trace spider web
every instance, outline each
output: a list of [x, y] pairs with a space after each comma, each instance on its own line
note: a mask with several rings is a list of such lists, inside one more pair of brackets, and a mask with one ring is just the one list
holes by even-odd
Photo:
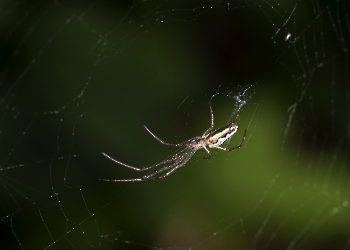
[[[289, 1], [187, 1], [155, 0], [151, 1], [51, 1], [3, 1], [0, 5], [1, 63], [0, 86], [0, 173], [1, 249], [294, 249], [350, 249], [349, 203], [350, 187], [349, 163], [350, 103], [348, 51], [350, 30], [349, 1]], [[239, 144], [246, 128], [247, 134], [243, 147], [228, 153], [220, 150], [210, 149], [213, 156], [210, 161], [203, 160], [205, 150], [198, 151], [187, 164], [164, 180], [133, 183], [107, 183], [97, 179], [117, 179], [140, 178], [140, 174], [108, 160], [100, 152], [106, 152], [114, 158], [136, 167], [149, 166], [162, 161], [176, 150], [160, 144], [143, 129], [144, 124], [165, 142], [179, 143], [202, 134], [210, 127], [209, 101], [213, 93], [214, 130], [234, 121], [238, 106], [235, 96], [249, 87], [238, 123], [241, 130], [223, 147], [233, 147]]]

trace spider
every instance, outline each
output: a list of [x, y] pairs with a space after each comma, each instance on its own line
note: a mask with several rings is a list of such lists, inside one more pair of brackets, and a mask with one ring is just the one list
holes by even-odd
[[[159, 138], [154, 134], [145, 126], [144, 127], [153, 137], [164, 145], [180, 147], [184, 147], [184, 149], [170, 158], [157, 164], [148, 167], [138, 168], [131, 166], [116, 160], [111, 157], [103, 152], [101, 153], [111, 160], [119, 164], [137, 171], [145, 171], [159, 166], [164, 164], [168, 164], [166, 166], [149, 174], [142, 177], [143, 178], [135, 179], [114, 180], [106, 179], [98, 179], [104, 181], [113, 181], [115, 182], [120, 181], [129, 182], [151, 180], [158, 179], [162, 179], [168, 176], [180, 167], [184, 166], [199, 149], [205, 149], [209, 155], [209, 157], [202, 157], [208, 160], [211, 158], [211, 154], [207, 147], [220, 149], [226, 151], [231, 151], [238, 148], [242, 147], [244, 140], [245, 140], [246, 130], [245, 130], [243, 138], [241, 142], [238, 146], [231, 148], [224, 148], [219, 146], [222, 144], [232, 136], [239, 130], [239, 126], [236, 123], [241, 111], [241, 107], [243, 104], [241, 103], [235, 119], [232, 123], [215, 131], [210, 133], [214, 126], [214, 118], [211, 103], [210, 103], [211, 121], [211, 125], [209, 129], [205, 131], [204, 135], [195, 137], [187, 141], [177, 144], [169, 143], [165, 142]], [[165, 171], [166, 173], [160, 176], [155, 176], [158, 174]], [[236, 99], [240, 101], [239, 97]]]

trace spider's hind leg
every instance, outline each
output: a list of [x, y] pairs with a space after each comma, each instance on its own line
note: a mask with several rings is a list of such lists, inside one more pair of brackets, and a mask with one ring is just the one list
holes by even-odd
[[211, 102], [209, 102], [210, 106], [211, 118], [211, 125], [209, 129], [207, 129], [207, 131], [202, 135], [205, 136], [213, 129], [214, 125], [214, 119], [213, 112], [211, 104]]
[[231, 148], [227, 149], [229, 148], [224, 148], [219, 146], [215, 146], [215, 148], [220, 149], [226, 151], [231, 151], [238, 148], [241, 148], [245, 139], [246, 134], [246, 130], [245, 130], [243, 138], [241, 142], [238, 146]]

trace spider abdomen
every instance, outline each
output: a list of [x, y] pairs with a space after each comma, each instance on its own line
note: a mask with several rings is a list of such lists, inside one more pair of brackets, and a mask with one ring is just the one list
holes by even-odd
[[237, 132], [239, 128], [237, 124], [233, 123], [230, 124], [210, 134], [208, 138], [208, 144], [210, 148], [217, 147], [224, 143], [227, 140]]

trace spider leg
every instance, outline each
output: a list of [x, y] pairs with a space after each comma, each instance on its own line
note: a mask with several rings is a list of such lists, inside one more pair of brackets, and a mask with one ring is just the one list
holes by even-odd
[[[170, 165], [164, 167], [148, 175], [142, 177], [142, 180], [152, 180], [160, 178], [161, 179], [166, 177], [179, 168], [185, 165], [192, 157], [195, 153], [197, 151], [190, 151], [188, 150], [190, 149], [186, 148], [178, 154], [173, 157], [175, 161], [175, 162]], [[170, 170], [166, 174], [162, 176], [156, 177], [154, 176], [166, 170]]]
[[171, 158], [157, 164], [147, 167], [143, 167], [142, 169], [134, 167], [131, 166], [116, 160], [111, 157], [103, 152], [102, 153], [102, 154], [111, 160], [115, 162], [128, 168], [130, 168], [137, 171], [144, 171], [158, 166], [172, 161], [174, 160], [174, 157]]
[[[162, 162], [149, 167], [145, 167], [141, 169], [130, 166], [116, 160], [107, 155], [108, 154], [102, 153], [102, 154], [111, 160], [119, 164], [124, 166], [135, 170], [140, 171], [148, 170], [154, 167], [156, 167], [162, 164], [168, 163], [172, 161], [176, 161], [171, 164], [163, 167], [164, 168], [159, 169], [148, 175], [143, 176], [142, 178], [134, 179], [113, 180], [109, 179], [98, 179], [102, 181], [121, 182], [131, 182], [138, 181], [153, 180], [159, 178], [164, 178], [171, 174], [174, 171], [188, 162], [195, 153], [196, 151], [189, 149], [191, 148], [185, 147], [182, 151], [170, 158]], [[165, 175], [158, 177], [153, 177], [156, 175], [166, 170], [170, 170]]]
[[142, 177], [142, 180], [151, 180], [159, 178], [160, 177], [154, 177], [154, 175], [156, 175], [164, 171], [171, 169], [174, 165], [172, 164], [173, 165], [166, 166], [154, 172], [149, 175], [147, 175]]
[[209, 150], [205, 147], [203, 147], [207, 152], [209, 155], [209, 157], [202, 157], [205, 159], [210, 160], [211, 156], [212, 156]]
[[140, 181], [144, 181], [141, 179], [132, 179], [118, 180], [103, 179], [99, 179], [100, 181], [104, 181], [117, 182], [129, 182]]
[[246, 131], [246, 129], [242, 140], [240, 144], [240, 145], [237, 146], [229, 149], [218, 146], [212, 146], [218, 149], [220, 149], [226, 151], [231, 151], [238, 148], [242, 147], [244, 141], [245, 139]]
[[[142, 178], [138, 179], [130, 179], [118, 180], [102, 179], [98, 179], [102, 181], [120, 182], [131, 182], [138, 181], [153, 180], [159, 178], [164, 178], [171, 174], [174, 171], [178, 168], [184, 165], [186, 163], [182, 163], [178, 165], [175, 167], [176, 168], [170, 169], [175, 165], [174, 164], [167, 166], [164, 167], [159, 170], [156, 171], [149, 175], [143, 176]], [[168, 173], [165, 174], [165, 175], [158, 177], [152, 177], [155, 175], [159, 173], [164, 171], [168, 170], [171, 169]]]
[[174, 146], [183, 146], [183, 143], [176, 144], [164, 142], [164, 141], [160, 139], [154, 134], [144, 125], [144, 128], [156, 139], [160, 142], [165, 145]]
[[[165, 175], [157, 177], [153, 177], [147, 178], [147, 180], [162, 179], [169, 176], [172, 173], [176, 170], [184, 165], [185, 165], [185, 163], [181, 163], [175, 167], [170, 169], [170, 171], [165, 174]], [[160, 170], [158, 173], [161, 172]]]
[[202, 137], [204, 137], [213, 129], [214, 125], [214, 119], [213, 112], [211, 104], [211, 102], [209, 103], [210, 105], [211, 119], [211, 127], [204, 133]]
[[[101, 181], [121, 182], [127, 182], [142, 181], [150, 179], [147, 177], [150, 177], [156, 174], [172, 167], [174, 165], [172, 164], [173, 165], [163, 167], [163, 168], [155, 172], [148, 176], [143, 176], [142, 178], [138, 179], [126, 179], [120, 180], [102, 179], [98, 179]], [[148, 170], [149, 169], [174, 160], [174, 157], [171, 158], [167, 160], [152, 166], [145, 168], [140, 169], [133, 167], [130, 166], [115, 160], [106, 154], [105, 153], [101, 153], [104, 155], [108, 158], [112, 160], [117, 163], [132, 169], [140, 171]]]
[[234, 122], [235, 124], [241, 112], [241, 106], [243, 105], [240, 105], [235, 119]]

